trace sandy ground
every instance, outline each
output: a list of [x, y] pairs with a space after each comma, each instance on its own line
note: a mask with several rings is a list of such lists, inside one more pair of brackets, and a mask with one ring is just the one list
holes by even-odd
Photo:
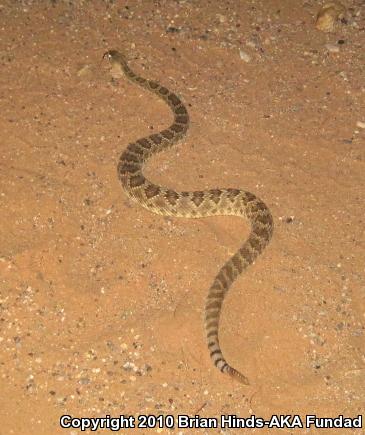
[[[280, 414], [354, 417], [364, 413], [365, 385], [364, 217], [365, 139], [364, 1], [347, 1], [348, 16], [330, 35], [315, 29], [314, 20], [320, 5], [315, 0], [185, 1], [4, 1], [0, 5], [1, 64], [0, 195], [1, 211], [0, 258], [0, 434], [80, 434], [76, 428], [59, 429], [60, 415], [87, 417], [151, 414], [217, 417], [225, 413], [243, 417]], [[192, 220], [165, 218], [154, 215], [127, 199], [116, 176], [117, 157], [130, 141], [168, 126], [172, 116], [164, 103], [122, 78], [112, 82], [108, 62], [101, 62], [102, 53], [115, 47], [125, 52], [135, 70], [162, 83], [179, 94], [188, 105], [192, 122], [186, 142], [149, 161], [145, 173], [157, 182], [178, 189], [201, 189], [217, 187], [242, 187], [260, 196], [269, 206], [275, 218], [275, 232], [271, 244], [253, 267], [234, 284], [225, 302], [220, 331], [222, 347], [229, 362], [248, 376], [252, 384], [247, 388], [220, 374], [211, 364], [206, 346], [202, 319], [205, 296], [215, 273], [248, 235], [248, 223], [233, 217]], [[253, 433], [248, 429], [178, 429], [123, 429], [119, 433]], [[255, 429], [255, 433], [308, 433], [307, 429]], [[364, 433], [364, 429], [313, 430], [309, 433]]]

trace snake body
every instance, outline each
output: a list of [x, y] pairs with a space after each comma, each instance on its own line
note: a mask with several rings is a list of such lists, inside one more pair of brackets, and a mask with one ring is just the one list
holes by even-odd
[[179, 97], [157, 82], [143, 78], [135, 73], [129, 66], [124, 56], [116, 50], [110, 50], [103, 56], [108, 58], [114, 69], [119, 69], [131, 81], [139, 85], [158, 96], [167, 103], [174, 115], [174, 122], [167, 128], [159, 132], [139, 139], [129, 144], [120, 157], [117, 168], [119, 178], [127, 195], [142, 206], [156, 214], [189, 218], [196, 218], [221, 215], [233, 215], [245, 217], [251, 223], [251, 231], [247, 239], [241, 247], [223, 266], [215, 278], [209, 290], [205, 307], [205, 324], [208, 347], [212, 361], [218, 369], [244, 384], [248, 384], [248, 379], [241, 373], [226, 362], [219, 343], [218, 329], [220, 316], [223, 302], [228, 290], [233, 282], [258, 256], [269, 242], [273, 232], [273, 221], [271, 213], [265, 203], [250, 192], [237, 189], [216, 189], [201, 191], [183, 191], [179, 192], [153, 183], [143, 175], [143, 165], [151, 156], [172, 146], [182, 139], [188, 130], [189, 122], [189, 116], [186, 108]]

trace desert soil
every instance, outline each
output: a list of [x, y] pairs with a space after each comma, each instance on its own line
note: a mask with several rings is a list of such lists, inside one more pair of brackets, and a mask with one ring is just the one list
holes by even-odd
[[[364, 181], [365, 173], [364, 1], [347, 1], [347, 15], [331, 34], [315, 29], [315, 18], [321, 4], [313, 0], [131, 1], [2, 1], [0, 5], [1, 64], [0, 197], [0, 434], [80, 434], [77, 428], [60, 429], [59, 416], [94, 417], [149, 414], [217, 417], [225, 413], [243, 417], [280, 414], [354, 417], [364, 413], [365, 377]], [[249, 234], [248, 222], [232, 216], [194, 220], [158, 217], [129, 200], [122, 190], [115, 171], [119, 155], [129, 142], [170, 125], [171, 113], [161, 100], [122, 78], [112, 79], [108, 62], [101, 59], [104, 52], [114, 47], [125, 53], [136, 72], [159, 81], [182, 97], [189, 109], [192, 124], [185, 142], [150, 160], [144, 172], [156, 182], [180, 190], [226, 187], [244, 188], [260, 196], [270, 207], [276, 224], [272, 242], [253, 267], [237, 280], [225, 300], [220, 329], [221, 344], [228, 361], [250, 379], [250, 386], [239, 385], [213, 367], [208, 354], [203, 327], [203, 310], [207, 291], [217, 271]], [[252, 433], [252, 429], [186, 429], [121, 429], [120, 434], [135, 433]], [[256, 433], [308, 433], [307, 429], [255, 429]], [[313, 430], [309, 433], [364, 433], [364, 429]]]

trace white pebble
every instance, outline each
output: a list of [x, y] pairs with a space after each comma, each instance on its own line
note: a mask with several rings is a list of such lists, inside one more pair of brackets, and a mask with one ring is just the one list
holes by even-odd
[[240, 58], [246, 62], [247, 63], [249, 63], [251, 60], [251, 56], [247, 54], [247, 53], [240, 49], [239, 52]]
[[253, 49], [256, 49], [256, 44], [252, 41], [247, 41], [246, 43], [246, 47], [247, 46]]
[[359, 121], [357, 121], [356, 126], [360, 128], [365, 129], [365, 122]]
[[325, 47], [329, 52], [334, 53], [339, 53], [340, 49], [338, 45], [330, 44], [326, 44]]

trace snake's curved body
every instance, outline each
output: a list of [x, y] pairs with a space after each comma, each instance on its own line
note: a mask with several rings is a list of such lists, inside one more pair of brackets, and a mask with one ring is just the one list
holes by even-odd
[[103, 55], [110, 60], [114, 68], [119, 68], [128, 79], [160, 97], [168, 104], [174, 115], [174, 121], [171, 126], [157, 133], [139, 139], [129, 144], [120, 157], [118, 165], [118, 176], [127, 195], [147, 209], [157, 214], [189, 218], [196, 218], [221, 215], [233, 215], [245, 217], [251, 224], [251, 231], [248, 238], [237, 252], [229, 259], [216, 276], [208, 292], [205, 309], [205, 324], [209, 351], [214, 365], [222, 372], [226, 373], [244, 384], [248, 384], [247, 378], [227, 363], [222, 353], [219, 342], [218, 329], [222, 305], [227, 292], [233, 282], [256, 258], [263, 250], [270, 240], [273, 230], [273, 221], [270, 211], [264, 202], [249, 192], [237, 189], [215, 189], [203, 191], [185, 192], [178, 192], [151, 182], [143, 176], [143, 165], [151, 156], [172, 146], [182, 139], [188, 130], [189, 120], [187, 109], [178, 96], [155, 81], [145, 79], [131, 70], [124, 56], [115, 50], [110, 50]]

